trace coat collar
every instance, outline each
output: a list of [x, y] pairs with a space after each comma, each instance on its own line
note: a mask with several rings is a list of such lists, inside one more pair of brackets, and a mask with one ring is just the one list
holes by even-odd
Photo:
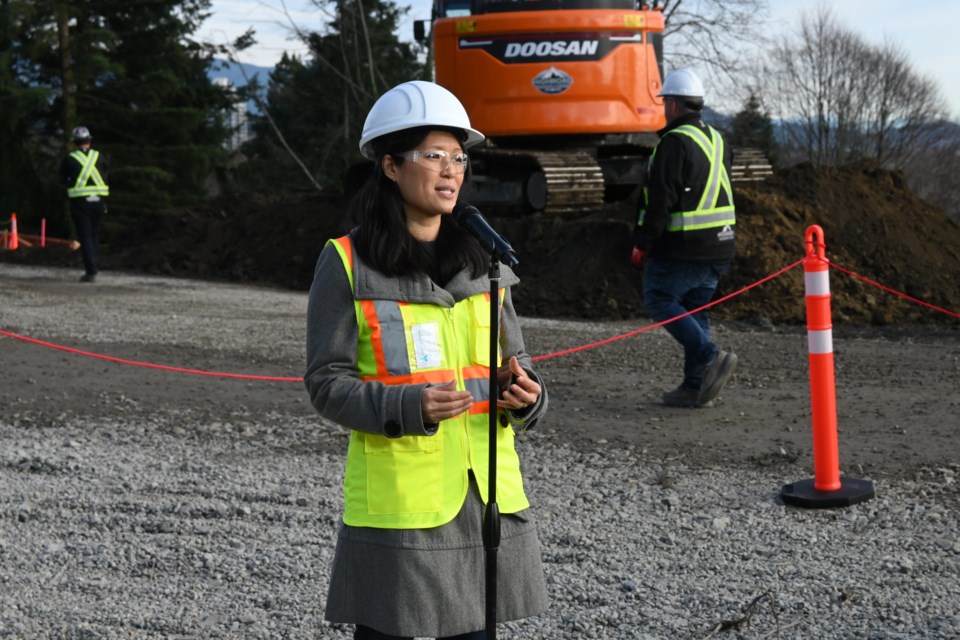
[[702, 115], [698, 113], [687, 113], [675, 119], [657, 133], [661, 137], [662, 137], [671, 131], [681, 126], [693, 124], [692, 125], [705, 130], [706, 126], [702, 119]]
[[[392, 300], [415, 303], [427, 303], [449, 308], [462, 300], [474, 295], [490, 292], [490, 280], [485, 276], [474, 279], [468, 269], [461, 270], [443, 288], [435, 283], [425, 274], [417, 274], [405, 276], [387, 276], [369, 267], [358, 255], [354, 254], [354, 265], [355, 295], [357, 299], [377, 299]], [[499, 288], [508, 287], [518, 283], [519, 279], [509, 267], [501, 264]]]

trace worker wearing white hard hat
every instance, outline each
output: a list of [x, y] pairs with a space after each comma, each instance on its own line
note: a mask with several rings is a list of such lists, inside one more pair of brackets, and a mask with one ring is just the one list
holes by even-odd
[[109, 187], [107, 183], [107, 160], [105, 155], [92, 148], [92, 135], [86, 126], [76, 126], [72, 132], [72, 139], [77, 148], [61, 161], [59, 172], [59, 180], [66, 189], [70, 205], [71, 217], [80, 246], [80, 250], [85, 272], [80, 278], [81, 283], [94, 283], [98, 272], [99, 232], [102, 217], [106, 212], [106, 201], [109, 194]]
[[683, 68], [675, 71], [668, 75], [658, 95], [659, 97], [685, 98], [695, 100], [703, 101], [704, 95], [704, 90], [702, 82], [699, 78], [692, 70]]
[[397, 132], [424, 126], [452, 128], [462, 133], [464, 149], [468, 148], [484, 140], [484, 135], [471, 127], [468, 114], [458, 99], [447, 89], [434, 83], [422, 81], [410, 81], [397, 86], [380, 97], [371, 109], [366, 118], [360, 140], [360, 151], [368, 160], [377, 160], [373, 141]]
[[[351, 216], [357, 226], [345, 236], [328, 241], [319, 258], [308, 302], [306, 386], [317, 412], [350, 431], [344, 482], [344, 512], [333, 563], [325, 614], [329, 621], [355, 625], [355, 640], [425, 637], [482, 640], [485, 628], [484, 549], [481, 525], [488, 502], [489, 380], [495, 374], [501, 385], [493, 404], [496, 411], [497, 506], [501, 515], [500, 572], [496, 603], [498, 620], [515, 620], [545, 611], [547, 600], [538, 542], [513, 441], [515, 431], [532, 427], [547, 408], [547, 393], [526, 352], [511, 289], [520, 280], [508, 266], [501, 266], [498, 297], [489, 296], [489, 253], [452, 215], [469, 172], [468, 148], [483, 140], [459, 100], [443, 86], [417, 80], [398, 85], [380, 97], [367, 115], [360, 141], [361, 154], [375, 163], [372, 174], [350, 204]], [[490, 305], [500, 305], [499, 362], [490, 363]]]
[[660, 323], [680, 317], [664, 326], [684, 350], [683, 376], [679, 386], [662, 394], [662, 401], [669, 406], [692, 407], [710, 406], [731, 378], [737, 363], [737, 355], [719, 349], [712, 339], [707, 311], [684, 315], [709, 303], [715, 292], [721, 275], [729, 271], [734, 256], [736, 220], [730, 177], [731, 153], [719, 132], [703, 121], [704, 91], [702, 82], [692, 69], [677, 69], [668, 75], [659, 94], [663, 99], [667, 124], [651, 157], [635, 230], [631, 264], [643, 269], [644, 307], [652, 319]]

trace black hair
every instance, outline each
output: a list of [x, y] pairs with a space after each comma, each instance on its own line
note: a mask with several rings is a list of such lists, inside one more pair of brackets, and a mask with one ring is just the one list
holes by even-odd
[[[373, 143], [377, 158], [371, 175], [349, 204], [349, 214], [357, 226], [353, 239], [358, 255], [370, 266], [388, 276], [398, 276], [419, 273], [439, 276], [441, 286], [466, 266], [475, 278], [486, 273], [488, 258], [480, 244], [449, 215], [442, 215], [434, 260], [408, 230], [404, 203], [397, 184], [385, 175], [382, 168], [382, 158], [390, 154], [399, 167], [405, 159], [397, 155], [417, 147], [431, 131], [443, 130], [453, 133], [462, 143], [467, 135], [460, 129], [428, 126], [405, 130], [379, 138]], [[470, 173], [469, 165], [463, 181], [465, 185]]]
[[688, 111], [697, 112], [701, 112], [704, 106], [704, 99], [701, 97], [697, 97], [673, 95], [665, 95], [664, 98], [670, 98], [674, 100]]

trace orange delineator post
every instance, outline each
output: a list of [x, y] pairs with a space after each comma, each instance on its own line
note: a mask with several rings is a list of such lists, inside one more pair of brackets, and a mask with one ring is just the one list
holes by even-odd
[[832, 335], [831, 297], [829, 282], [829, 262], [826, 257], [823, 229], [818, 225], [810, 225], [805, 234], [806, 255], [804, 263], [805, 296], [807, 319], [810, 387], [813, 429], [814, 479], [783, 486], [781, 496], [786, 503], [807, 507], [828, 507], [847, 506], [872, 498], [874, 494], [872, 482], [848, 478], [840, 479], [833, 342]]
[[829, 263], [826, 259], [822, 230], [816, 225], [807, 229], [806, 240], [807, 251], [804, 266], [805, 295], [807, 324], [815, 473], [814, 487], [822, 492], [840, 489], [836, 407], [834, 356], [832, 338], [831, 298], [829, 284]]
[[68, 239], [48, 238], [46, 234], [46, 218], [41, 219], [41, 230], [39, 236], [19, 233], [17, 225], [16, 214], [12, 213], [10, 223], [9, 221], [10, 231], [6, 230], [0, 231], [0, 249], [16, 250], [21, 246], [32, 247], [39, 243], [40, 248], [45, 248], [49, 243], [66, 245], [70, 250], [77, 250], [80, 246], [78, 241]]
[[8, 248], [11, 250], [16, 250], [19, 246], [19, 240], [17, 226], [17, 221], [16, 214], [12, 212], [11, 216], [9, 240], [9, 244]]

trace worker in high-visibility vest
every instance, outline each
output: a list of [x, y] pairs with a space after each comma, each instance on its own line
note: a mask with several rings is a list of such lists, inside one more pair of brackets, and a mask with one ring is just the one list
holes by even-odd
[[[634, 236], [634, 245], [630, 260], [635, 267], [643, 269], [644, 307], [654, 321], [663, 322], [708, 304], [715, 293], [720, 276], [729, 272], [735, 249], [735, 212], [730, 178], [731, 152], [717, 130], [703, 122], [704, 91], [701, 80], [690, 69], [678, 69], [668, 75], [661, 89], [667, 123], [651, 156]], [[666, 324], [665, 328], [684, 348], [684, 370], [681, 385], [662, 394], [662, 401], [669, 406], [700, 407], [709, 405], [728, 382], [737, 364], [737, 355], [719, 349], [712, 339], [708, 315], [705, 310]]]
[[[489, 376], [495, 367], [500, 391], [494, 403], [500, 428], [496, 430], [496, 499], [501, 515], [497, 615], [502, 622], [542, 613], [548, 605], [539, 545], [514, 445], [515, 429], [531, 428], [547, 409], [547, 394], [526, 350], [510, 290], [520, 279], [506, 266], [501, 267], [498, 296], [491, 300], [488, 252], [451, 215], [468, 172], [467, 149], [484, 138], [472, 128], [463, 105], [446, 89], [431, 82], [411, 81], [394, 87], [379, 98], [367, 116], [360, 143], [361, 154], [374, 162], [372, 175], [349, 205], [356, 227], [345, 236], [328, 241], [319, 257], [308, 302], [306, 388], [319, 414], [351, 430], [344, 477], [344, 513], [335, 552], [325, 615], [331, 622], [355, 624], [354, 639], [431, 637], [482, 640], [485, 626], [485, 555], [481, 527], [489, 492]], [[499, 362], [491, 362], [491, 304], [500, 306]]]
[[60, 182], [67, 190], [71, 213], [71, 217], [79, 243], [85, 272], [79, 281], [89, 283], [95, 281], [98, 272], [97, 263], [99, 248], [99, 234], [101, 219], [107, 209], [106, 202], [109, 195], [109, 188], [106, 181], [107, 173], [107, 161], [103, 154], [91, 148], [92, 137], [88, 128], [84, 126], [78, 126], [73, 131], [73, 141], [77, 148], [62, 160], [59, 171]]

